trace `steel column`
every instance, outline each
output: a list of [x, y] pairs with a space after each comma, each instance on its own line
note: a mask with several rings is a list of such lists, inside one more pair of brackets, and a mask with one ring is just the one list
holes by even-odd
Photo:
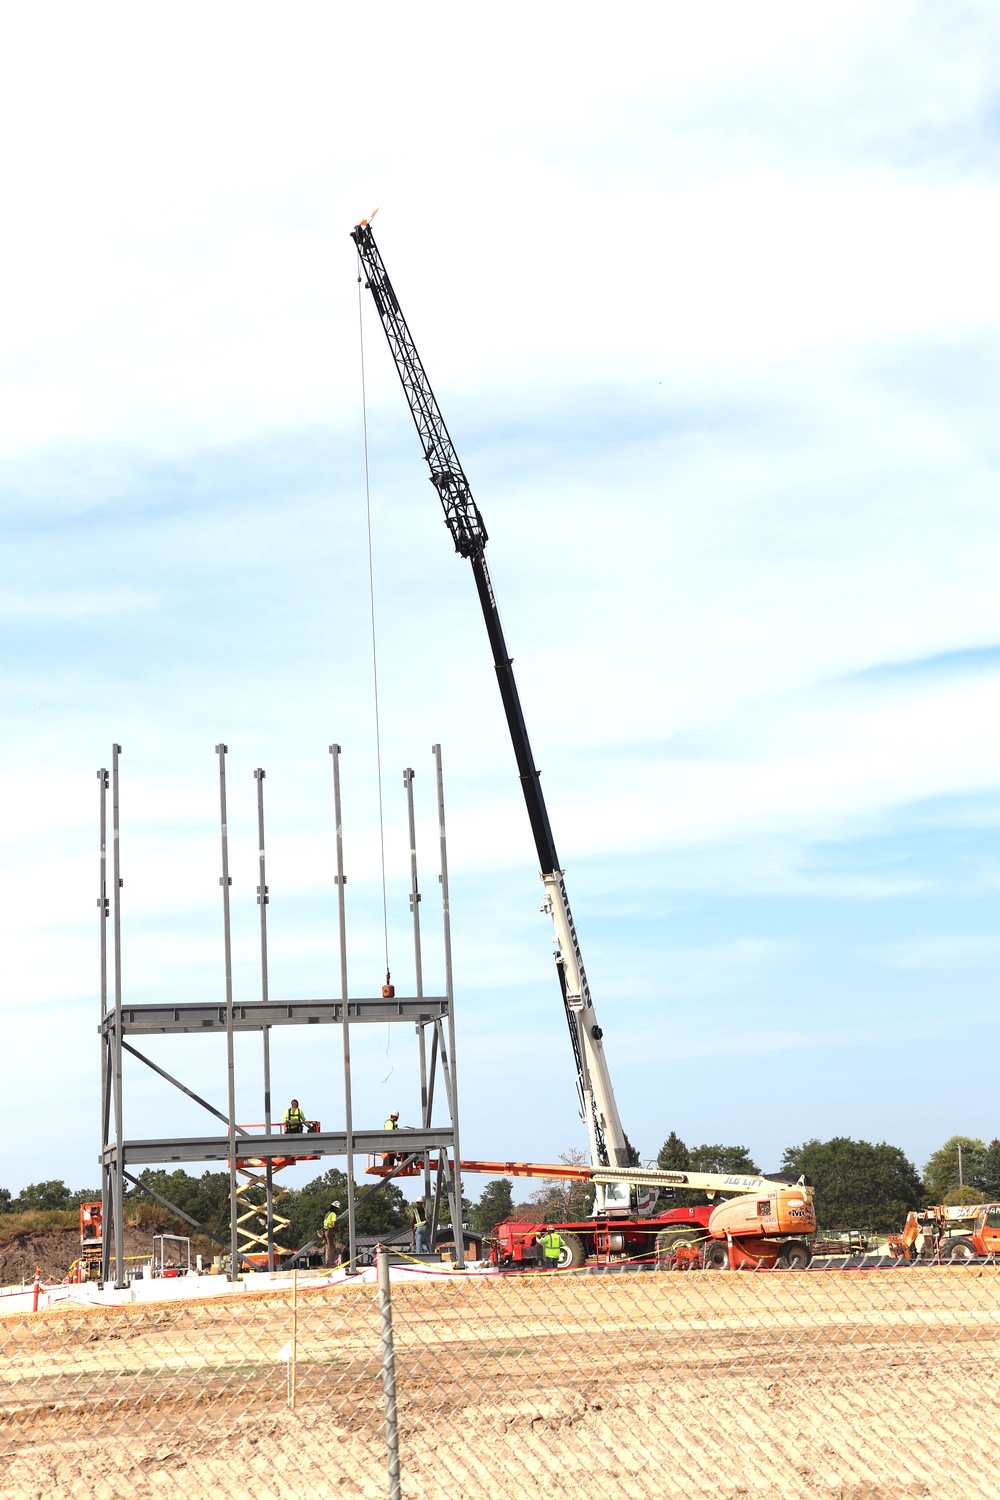
[[240, 1275], [238, 1256], [238, 1218], [236, 1172], [235, 1068], [234, 1047], [230, 898], [231, 879], [229, 872], [226, 780], [225, 761], [227, 746], [221, 742], [215, 746], [219, 765], [220, 811], [222, 874], [220, 880], [223, 897], [228, 1102], [228, 1131], [230, 1186], [230, 1261], [229, 1280], [238, 1280]]
[[[422, 952], [419, 908], [421, 899], [418, 880], [413, 783], [415, 775], [413, 768], [406, 768], [403, 773], [404, 787], [406, 791], [411, 874], [410, 905], [413, 923], [416, 997], [423, 998]], [[416, 1025], [418, 1040], [421, 1103], [421, 1123], [424, 1129], [430, 1126], [427, 1086], [425, 1029], [422, 1022]], [[425, 1219], [429, 1212], [430, 1190], [430, 1172], [429, 1161], [425, 1159], [424, 1174], [424, 1209]]]
[[[261, 994], [262, 1003], [267, 1004], [269, 998], [268, 981], [267, 934], [266, 908], [270, 902], [266, 880], [263, 794], [264, 768], [257, 768], [254, 772], [257, 788], [259, 879], [257, 890], [257, 901], [260, 908]], [[265, 1174], [265, 1181], [268, 1269], [272, 1273], [275, 1268], [275, 1256], [273, 1222], [273, 1164], [268, 1158]], [[265, 1134], [272, 1134], [271, 1108], [269, 1026], [262, 1027]]]
[[341, 746], [332, 743], [328, 748], [332, 759], [333, 773], [337, 871], [335, 879], [338, 893], [339, 948], [341, 984], [345, 1114], [347, 1157], [346, 1169], [348, 1206], [348, 1252], [349, 1266], [353, 1270], [357, 1255], [356, 1238], [353, 1129], [347, 951], [346, 944], [346, 911], [340, 770]]
[[[454, 1143], [456, 1188], [455, 1192], [460, 1214], [462, 1205], [460, 1168], [459, 1111], [454, 1016], [454, 993], [450, 914], [450, 906], [442, 758], [440, 743], [432, 746], [435, 765], [439, 832], [440, 872], [445, 970], [445, 992], [448, 1004], [448, 1030], [451, 1070], [449, 1096]], [[459, 1270], [464, 1268], [464, 1237], [460, 1221], [456, 1244], [456, 1259]], [[446, 1064], [442, 1038], [442, 1065]], [[445, 1077], [449, 1082], [446, 1070]]]
[[114, 989], [115, 993], [113, 1057], [112, 1061], [115, 1126], [117, 1161], [112, 1186], [115, 1257], [115, 1287], [121, 1290], [126, 1285], [124, 1276], [123, 1209], [124, 1185], [121, 1170], [121, 1159], [123, 1135], [122, 1062], [122, 985], [121, 962], [121, 913], [120, 836], [119, 761], [121, 746], [115, 743], [112, 748], [113, 862]]
[[[107, 960], [107, 920], [109, 913], [109, 901], [107, 893], [107, 790], [110, 782], [107, 768], [102, 768], [96, 773], [100, 783], [99, 812], [100, 831], [99, 894], [97, 899], [100, 915], [100, 1005], [102, 1029], [100, 1038], [101, 1058], [101, 1134], [102, 1152], [109, 1142], [111, 1102], [111, 1071], [109, 1053], [109, 1040], [103, 1026], [107, 1013], [108, 989]], [[110, 1169], [102, 1165], [101, 1182], [102, 1216], [102, 1236], [100, 1278], [102, 1283], [108, 1280], [110, 1275], [110, 1242], [107, 1231], [111, 1221], [111, 1192]]]

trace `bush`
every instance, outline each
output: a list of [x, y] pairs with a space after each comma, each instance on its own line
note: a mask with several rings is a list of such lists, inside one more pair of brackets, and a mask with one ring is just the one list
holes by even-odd
[[0, 1216], [0, 1237], [7, 1239], [11, 1236], [19, 1234], [33, 1234], [51, 1230], [78, 1229], [79, 1219], [76, 1209], [30, 1209], [22, 1212], [6, 1213]]

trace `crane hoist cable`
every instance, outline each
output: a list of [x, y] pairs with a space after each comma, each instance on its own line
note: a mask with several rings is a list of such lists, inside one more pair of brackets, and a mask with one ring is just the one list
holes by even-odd
[[[362, 262], [358, 255], [358, 293], [360, 365], [367, 536], [371, 650], [373, 685], [380, 850], [383, 931], [386, 972], [383, 995], [392, 991], [389, 954], [384, 818], [376, 618], [368, 437], [364, 341], [362, 283]], [[386, 1056], [389, 1057], [388, 1026]]]

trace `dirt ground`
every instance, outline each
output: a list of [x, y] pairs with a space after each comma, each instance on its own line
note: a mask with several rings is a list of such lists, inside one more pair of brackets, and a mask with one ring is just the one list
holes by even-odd
[[[586, 1498], [709, 1495], [715, 1500], [827, 1497], [838, 1500], [893, 1500], [955, 1491], [957, 1471], [963, 1496], [985, 1495], [1000, 1457], [1000, 1273], [994, 1268], [943, 1268], [761, 1275], [699, 1272], [594, 1277], [577, 1274], [395, 1285], [392, 1296], [403, 1494], [409, 1500], [437, 1500], [444, 1494], [528, 1497], [553, 1488]], [[378, 1293], [368, 1285], [299, 1292], [293, 1312], [290, 1292], [121, 1309], [78, 1308], [0, 1320], [0, 1440], [5, 1496], [21, 1497], [155, 1495], [197, 1485], [212, 1495], [270, 1497], [387, 1495]], [[294, 1342], [295, 1406], [291, 1403], [291, 1348]]]

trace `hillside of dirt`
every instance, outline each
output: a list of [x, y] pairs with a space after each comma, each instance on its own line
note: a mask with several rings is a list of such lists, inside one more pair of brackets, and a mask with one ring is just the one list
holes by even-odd
[[[0, 1286], [19, 1285], [22, 1281], [29, 1282], [33, 1279], [36, 1266], [40, 1268], [44, 1279], [59, 1281], [66, 1277], [70, 1266], [80, 1253], [80, 1235], [78, 1227], [38, 1230], [4, 1229], [0, 1220]], [[147, 1258], [151, 1255], [154, 1229], [126, 1227], [124, 1236], [125, 1256]]]

